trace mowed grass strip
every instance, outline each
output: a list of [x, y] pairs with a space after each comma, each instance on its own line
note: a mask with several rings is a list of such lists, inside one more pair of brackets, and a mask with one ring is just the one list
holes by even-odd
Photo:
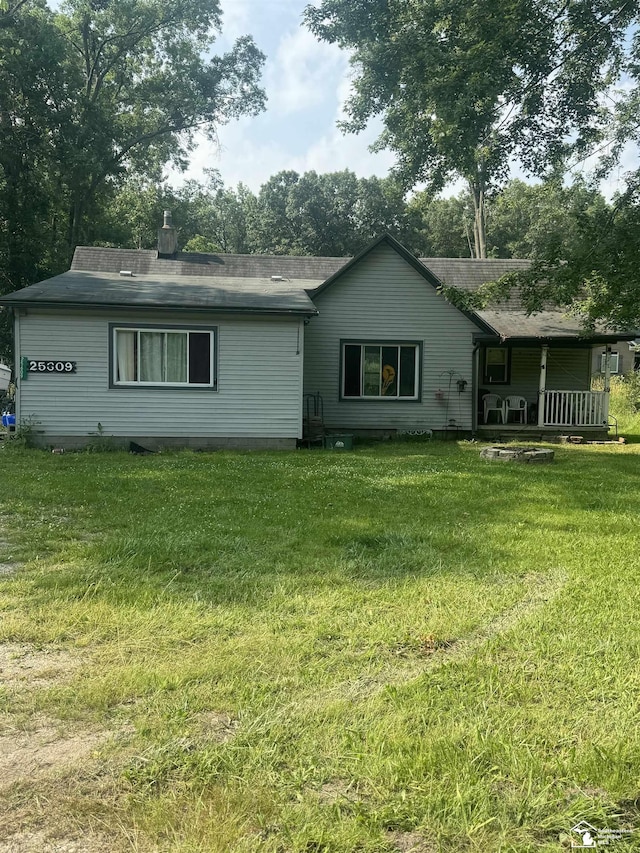
[[72, 797], [63, 785], [57, 808], [78, 825], [110, 827], [121, 843], [178, 851], [355, 851], [560, 850], [569, 845], [569, 828], [582, 817], [597, 826], [640, 827], [640, 766], [638, 545], [640, 447], [557, 447], [555, 464], [538, 467], [484, 462], [476, 444], [413, 443], [358, 448], [355, 452], [168, 454], [150, 457], [14, 452], [0, 456], [7, 489], [1, 514], [2, 538], [24, 568], [0, 580], [0, 641], [29, 648], [64, 649], [80, 656], [83, 664], [52, 683], [25, 683], [0, 690], [2, 718], [26, 721], [44, 715], [70, 725], [100, 725], [120, 733], [101, 753], [112, 799], [100, 799], [87, 782]]

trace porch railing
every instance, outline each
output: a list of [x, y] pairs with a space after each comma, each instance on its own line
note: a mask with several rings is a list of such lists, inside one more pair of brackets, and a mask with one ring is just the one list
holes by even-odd
[[608, 424], [609, 393], [601, 391], [575, 391], [549, 390], [545, 392], [544, 409], [544, 426], [602, 426]]

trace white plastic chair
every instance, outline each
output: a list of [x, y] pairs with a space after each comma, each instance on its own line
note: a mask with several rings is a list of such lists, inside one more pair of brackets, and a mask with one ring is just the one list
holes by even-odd
[[501, 397], [495, 394], [486, 394], [482, 396], [484, 411], [484, 422], [485, 424], [489, 423], [489, 416], [491, 412], [495, 412], [497, 414], [499, 422], [504, 423], [504, 412], [503, 403]]
[[508, 395], [504, 401], [504, 410], [503, 423], [509, 423], [509, 416], [512, 414], [517, 417], [519, 423], [526, 424], [527, 422], [527, 402], [524, 397], [517, 395]]

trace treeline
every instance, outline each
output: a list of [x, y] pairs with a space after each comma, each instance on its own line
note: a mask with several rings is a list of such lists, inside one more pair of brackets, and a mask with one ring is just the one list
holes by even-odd
[[[532, 257], [540, 260], [522, 286], [533, 311], [543, 299], [580, 309], [588, 325], [599, 319], [622, 325], [640, 324], [640, 171], [626, 176], [626, 191], [611, 204], [584, 185], [562, 186], [569, 155], [584, 157], [609, 134], [612, 147], [601, 173], [611, 169], [624, 145], [638, 142], [640, 39], [637, 4], [557, 3], [506, 3], [499, 28], [472, 4], [444, 3], [441, 22], [430, 26], [431, 13], [406, 19], [407, 4], [363, 4], [356, 14], [370, 17], [351, 32], [352, 2], [341, 0], [307, 9], [307, 23], [318, 37], [357, 49], [363, 77], [356, 76], [348, 129], [359, 131], [366, 118], [383, 110], [386, 129], [378, 144], [395, 152], [398, 162], [392, 178], [359, 178], [349, 171], [328, 174], [279, 172], [256, 193], [243, 186], [225, 187], [215, 171], [173, 190], [162, 180], [168, 165], [187, 166], [196, 130], [214, 137], [220, 124], [264, 110], [265, 96], [259, 82], [265, 58], [248, 35], [239, 38], [225, 54], [214, 50], [222, 19], [219, 0], [68, 0], [54, 11], [42, 0], [0, 0], [0, 294], [67, 270], [76, 244], [153, 248], [164, 208], [172, 208], [183, 250], [351, 256], [386, 230], [419, 256]], [[536, 25], [535, 60], [523, 79], [520, 50], [530, 45], [510, 37], [509, 28], [520, 34], [532, 14], [546, 17], [559, 37], [554, 46]], [[536, 186], [502, 180], [513, 157], [547, 181]], [[601, 96], [624, 71], [630, 83], [612, 110], [605, 110]], [[469, 192], [444, 200], [435, 194], [454, 176], [464, 180]], [[8, 312], [0, 312], [0, 355], [9, 353], [11, 336]], [[407, 50], [399, 53], [395, 41], [379, 35], [394, 31]], [[465, 17], [458, 28], [450, 26], [450, 12]], [[414, 36], [435, 51], [415, 51]], [[412, 187], [426, 184], [431, 190], [412, 193]], [[565, 137], [576, 128], [574, 144]], [[501, 59], [504, 75], [494, 74]]]
[[[270, 178], [256, 194], [243, 185], [226, 189], [216, 172], [208, 172], [205, 183], [189, 181], [179, 189], [132, 180], [121, 187], [101, 209], [89, 229], [88, 238], [92, 244], [136, 248], [153, 248], [164, 208], [171, 208], [182, 251], [207, 252], [289, 254], [324, 256], [352, 256], [383, 232], [391, 233], [419, 257], [472, 257], [473, 251], [474, 204], [466, 191], [449, 198], [437, 198], [420, 191], [406, 200], [401, 186], [392, 178], [359, 178], [351, 171], [327, 173], [283, 171]], [[558, 183], [531, 185], [515, 178], [488, 199], [486, 206], [487, 253], [490, 258], [543, 257], [558, 251], [567, 253], [579, 244], [585, 224], [608, 211], [608, 204], [600, 193], [580, 185], [564, 187]]]

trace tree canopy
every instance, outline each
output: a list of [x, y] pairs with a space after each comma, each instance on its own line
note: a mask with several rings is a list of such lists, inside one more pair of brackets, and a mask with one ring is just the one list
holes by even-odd
[[207, 57], [221, 24], [219, 3], [211, 0], [176, 0], [169, 5], [159, 0], [66, 0], [59, 12], [49, 10], [41, 0], [6, 5], [0, 16], [0, 210], [0, 248], [5, 290], [33, 280], [35, 257], [42, 273], [67, 262], [75, 245], [90, 234], [98, 211], [128, 173], [146, 179], [158, 179], [166, 162], [185, 164], [196, 130], [213, 136], [220, 125], [240, 115], [254, 114], [264, 107], [264, 94], [258, 83], [264, 58], [248, 35], [237, 40], [228, 53]]
[[305, 21], [315, 36], [351, 51], [352, 94], [346, 105], [348, 119], [342, 126], [349, 131], [360, 132], [372, 116], [381, 116], [385, 125], [376, 147], [393, 149], [397, 158], [397, 172], [408, 188], [423, 180], [434, 193], [453, 178], [462, 177], [468, 184], [474, 209], [473, 230], [474, 253], [479, 257], [486, 255], [485, 196], [488, 189], [504, 184], [510, 163], [515, 157], [532, 173], [546, 176], [572, 152], [585, 152], [604, 134], [607, 124], [601, 97], [632, 63], [627, 27], [638, 20], [638, 4], [630, 0], [496, 0], [468, 3], [451, 0], [325, 0], [306, 8]]

